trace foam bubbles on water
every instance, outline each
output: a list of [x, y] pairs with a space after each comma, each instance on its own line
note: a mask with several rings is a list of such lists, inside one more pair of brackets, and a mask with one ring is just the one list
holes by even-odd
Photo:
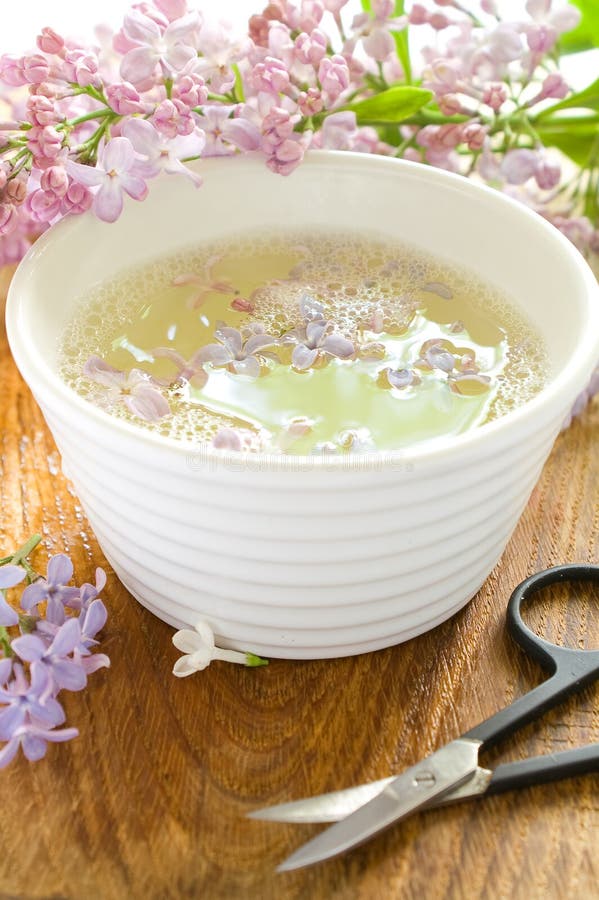
[[[203, 316], [210, 326], [201, 325], [200, 311], [182, 311], [193, 289], [173, 288], [173, 279], [184, 272], [204, 273], [215, 259], [248, 260], [280, 256], [290, 261], [284, 276], [273, 279], [253, 295], [256, 310], [251, 314], [230, 313], [231, 298], [213, 297], [213, 304], [221, 303], [220, 317], [237, 327], [250, 320], [261, 320], [268, 332], [278, 336], [302, 324], [298, 301], [306, 294], [321, 302], [339, 330], [354, 339], [372, 332], [369, 339], [376, 340], [376, 330], [395, 335], [406, 333], [423, 303], [454, 343], [468, 345], [468, 335], [451, 333], [451, 323], [463, 319], [470, 333], [469, 319], [496, 329], [498, 324], [507, 336], [507, 361], [498, 379], [501, 386], [489, 407], [487, 420], [501, 416], [533, 397], [545, 384], [546, 358], [543, 342], [517, 308], [504, 295], [469, 272], [408, 247], [350, 233], [289, 233], [285, 235], [247, 235], [190, 248], [148, 266], [124, 272], [94, 289], [81, 300], [63, 336], [61, 351], [61, 375], [76, 392], [120, 418], [168, 437], [194, 444], [209, 441], [220, 428], [243, 426], [235, 417], [206, 411], [202, 406], [188, 403], [180, 389], [170, 388], [168, 398], [174, 415], [155, 423], [145, 423], [132, 416], [123, 404], [108, 405], [105, 390], [82, 375], [83, 364], [92, 353], [111, 360], [111, 350], [120, 336], [129, 335], [153, 305], [163, 303], [165, 318], [172, 308], [168, 326], [182, 343], [175, 346], [185, 355], [213, 340], [215, 321]], [[248, 448], [257, 451], [264, 448], [264, 434], [245, 428]], [[451, 286], [452, 300], [427, 292], [424, 286], [436, 283]], [[161, 343], [169, 343], [166, 324]]]

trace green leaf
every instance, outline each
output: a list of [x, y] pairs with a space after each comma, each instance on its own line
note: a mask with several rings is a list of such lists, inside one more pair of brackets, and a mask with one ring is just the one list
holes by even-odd
[[[397, 55], [403, 70], [407, 84], [412, 84], [412, 70], [410, 57], [409, 40], [409, 30], [407, 26], [401, 31], [392, 33], [395, 42]], [[397, 17], [404, 15], [405, 9], [405, 0], [395, 0], [394, 16]]]
[[561, 36], [559, 43], [560, 50], [564, 53], [573, 53], [595, 48], [599, 45], [599, 3], [595, 0], [571, 0], [571, 3], [579, 9], [582, 15], [581, 21], [577, 27]]
[[558, 118], [554, 123], [545, 124], [538, 130], [544, 146], [556, 147], [581, 167], [585, 167], [588, 162], [598, 131], [598, 123], [594, 119], [587, 123], [582, 119], [578, 125], [574, 126], [570, 123], [560, 123]]
[[433, 96], [432, 92], [424, 89], [410, 86], [395, 86], [373, 97], [351, 104], [345, 108], [356, 113], [358, 124], [398, 123], [417, 113]]
[[594, 111], [599, 111], [599, 78], [582, 91], [571, 95], [558, 103], [540, 112], [537, 117], [539, 119], [546, 117], [560, 110], [571, 108], [586, 109], [590, 109]]
[[371, 0], [361, 0], [362, 9], [366, 12], [371, 13], [372, 11]]

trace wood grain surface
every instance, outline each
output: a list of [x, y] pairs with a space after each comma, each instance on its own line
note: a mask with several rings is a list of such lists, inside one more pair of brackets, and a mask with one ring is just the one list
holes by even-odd
[[[559, 439], [504, 557], [468, 608], [434, 631], [395, 648], [354, 658], [309, 662], [272, 661], [269, 667], [255, 670], [217, 663], [195, 677], [179, 681], [170, 674], [177, 652], [171, 644], [172, 629], [141, 608], [119, 583], [103, 557], [71, 486], [61, 474], [58, 452], [31, 395], [16, 371], [3, 336], [0, 340], [0, 417], [1, 449], [0, 556], [35, 531], [44, 533], [45, 543], [32, 560], [42, 570], [48, 554], [65, 550], [73, 556], [78, 577], [84, 581], [101, 564], [110, 574], [104, 597], [110, 613], [102, 648], [112, 657], [112, 668], [95, 673], [86, 692], [65, 695], [68, 723], [81, 729], [78, 740], [50, 747], [46, 759], [31, 765], [20, 759], [1, 773], [0, 897], [69, 899], [161, 898], [356, 898], [362, 900], [397, 898], [599, 898], [599, 774], [419, 814], [349, 855], [305, 871], [274, 875], [274, 866], [319, 829], [315, 826], [289, 826], [246, 820], [243, 815], [253, 808], [396, 773], [511, 701], [543, 678], [540, 669], [512, 644], [504, 629], [505, 605], [513, 587], [528, 574], [563, 561], [599, 562], [599, 405], [595, 405]], [[599, 739], [599, 690], [594, 686], [500, 746], [487, 763], [560, 750]], [[552, 590], [537, 609], [536, 623], [555, 639], [599, 647], [599, 594], [588, 593], [571, 601]]]

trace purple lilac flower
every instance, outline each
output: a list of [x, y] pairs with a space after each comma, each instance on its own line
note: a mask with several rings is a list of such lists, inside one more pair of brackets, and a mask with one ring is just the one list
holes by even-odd
[[76, 601], [80, 593], [79, 588], [68, 585], [73, 576], [73, 566], [69, 556], [61, 553], [51, 557], [48, 563], [46, 579], [42, 578], [25, 588], [21, 598], [21, 607], [25, 612], [30, 613], [42, 602], [47, 601], [47, 608], [46, 617], [47, 621], [56, 625], [61, 625], [65, 620], [65, 614], [64, 607]]
[[83, 372], [90, 379], [106, 387], [114, 398], [120, 398], [130, 411], [135, 415], [147, 421], [154, 422], [170, 414], [170, 408], [167, 400], [160, 392], [154, 380], [147, 373], [135, 368], [126, 373], [113, 367], [97, 356], [91, 356], [84, 365]]
[[346, 359], [352, 356], [356, 350], [352, 341], [340, 334], [334, 331], [336, 325], [326, 319], [324, 306], [309, 295], [304, 295], [300, 301], [300, 309], [305, 325], [292, 330], [283, 336], [282, 342], [295, 344], [292, 354], [292, 364], [294, 368], [303, 371], [311, 367], [322, 353], [327, 353], [338, 358]]
[[30, 668], [30, 681], [28, 681], [21, 663], [15, 663], [13, 669], [13, 679], [0, 689], [0, 702], [6, 705], [0, 712], [0, 741], [9, 741], [18, 729], [29, 721], [35, 722], [39, 725], [50, 728], [60, 725], [65, 721], [64, 711], [60, 703], [52, 696], [53, 685], [46, 667], [34, 662]]
[[27, 574], [21, 567], [13, 565], [0, 566], [0, 626], [8, 627], [18, 623], [18, 615], [14, 609], [8, 604], [1, 592], [21, 583]]
[[43, 667], [57, 690], [66, 689], [72, 691], [82, 690], [87, 682], [86, 674], [83, 668], [74, 660], [68, 657], [81, 643], [81, 628], [78, 618], [71, 617], [67, 619], [57, 631], [55, 636], [49, 646], [39, 637], [34, 634], [27, 634], [13, 640], [12, 648], [22, 661], [30, 663], [32, 670], [34, 665]]
[[55, 730], [43, 727], [32, 722], [27, 722], [14, 730], [10, 738], [0, 752], [0, 769], [5, 767], [13, 760], [20, 746], [26, 758], [32, 762], [37, 761], [45, 756], [48, 742], [62, 742], [70, 740], [78, 736], [78, 729], [72, 727]]
[[251, 329], [247, 332], [243, 334], [237, 329], [223, 325], [215, 331], [215, 336], [219, 342], [205, 346], [196, 354], [196, 358], [203, 363], [210, 363], [215, 367], [230, 366], [235, 373], [255, 378], [259, 376], [261, 367], [260, 357], [272, 358], [272, 354], [265, 349], [274, 346], [277, 342], [276, 338], [261, 331], [256, 332]]

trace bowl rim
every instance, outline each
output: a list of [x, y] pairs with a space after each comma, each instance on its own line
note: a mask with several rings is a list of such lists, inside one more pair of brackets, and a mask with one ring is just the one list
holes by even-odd
[[[583, 346], [537, 395], [504, 415], [461, 434], [442, 437], [412, 448], [366, 451], [354, 454], [322, 455], [281, 454], [218, 449], [205, 442], [189, 443], [148, 430], [112, 416], [81, 396], [64, 382], [42, 356], [30, 353], [25, 336], [18, 327], [21, 305], [19, 297], [21, 285], [39, 255], [51, 247], [55, 235], [82, 227], [97, 220], [91, 211], [78, 215], [69, 214], [45, 232], [30, 248], [21, 261], [12, 279], [7, 296], [6, 321], [8, 341], [15, 360], [27, 383], [42, 402], [51, 394], [57, 403], [90, 420], [103, 431], [107, 429], [148, 449], [163, 450], [186, 456], [201, 453], [206, 462], [220, 468], [238, 468], [243, 460], [251, 457], [252, 469], [301, 471], [319, 469], [352, 471], [407, 467], [414, 462], [433, 461], [471, 449], [511, 430], [522, 421], [542, 413], [574, 381], [582, 391], [592, 350], [599, 359], [599, 284], [583, 257], [568, 239], [538, 213], [493, 188], [475, 182], [460, 175], [426, 165], [396, 158], [347, 151], [309, 150], [300, 169], [358, 165], [372, 169], [403, 169], [413, 177], [459, 188], [463, 192], [484, 197], [500, 209], [507, 208], [532, 222], [554, 242], [556, 252], [561, 252], [577, 269], [588, 298], [590, 319], [587, 323]], [[208, 158], [193, 166], [205, 175], [215, 166], [245, 163], [250, 168], [265, 168], [261, 154], [245, 154], [240, 156]], [[161, 182], [170, 176], [162, 175]]]

